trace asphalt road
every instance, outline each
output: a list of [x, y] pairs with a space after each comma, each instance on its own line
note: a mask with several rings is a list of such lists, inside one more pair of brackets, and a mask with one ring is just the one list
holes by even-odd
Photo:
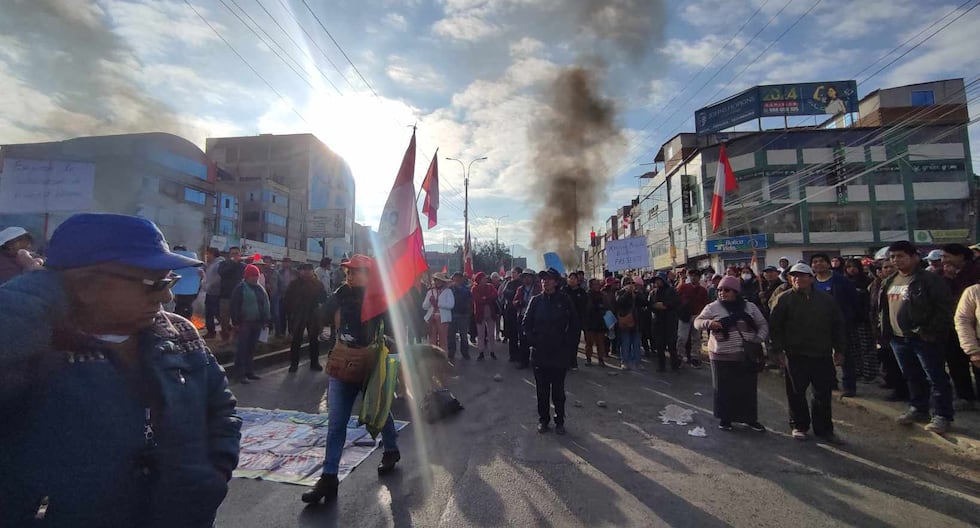
[[[780, 374], [767, 371], [760, 380], [760, 420], [771, 429], [762, 434], [737, 426], [733, 432], [720, 431], [711, 415], [710, 369], [685, 369], [678, 373], [626, 372], [584, 367], [568, 376], [567, 436], [537, 433], [533, 375], [527, 370], [517, 371], [503, 359], [493, 362], [460, 361], [451, 388], [467, 409], [455, 417], [431, 426], [412, 419], [403, 401], [395, 405], [396, 418], [413, 420], [399, 438], [402, 460], [394, 474], [379, 479], [374, 469], [381, 457], [377, 451], [342, 483], [337, 504], [306, 508], [299, 498], [305, 487], [233, 478], [229, 495], [218, 514], [219, 527], [336, 526], [340, 527], [661, 526], [719, 527], [724, 526], [976, 526], [980, 517], [980, 455], [972, 441], [980, 431], [972, 430], [945, 440], [915, 428], [902, 428], [873, 406], [834, 404], [835, 426], [845, 445], [793, 441], [788, 435], [785, 395]], [[242, 405], [316, 412], [326, 385], [326, 375], [303, 368], [295, 375], [276, 368], [255, 384], [233, 387]], [[663, 425], [657, 415], [670, 402], [696, 411], [692, 425]], [[706, 428], [705, 439], [687, 435], [697, 424]], [[495, 373], [503, 374], [503, 382], [492, 381]], [[595, 405], [599, 399], [609, 403], [604, 409]]]

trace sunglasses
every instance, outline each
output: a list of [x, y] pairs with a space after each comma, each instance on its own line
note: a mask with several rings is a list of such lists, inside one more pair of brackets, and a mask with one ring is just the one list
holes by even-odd
[[124, 274], [106, 271], [100, 271], [101, 274], [144, 284], [147, 288], [148, 292], [154, 293], [172, 289], [181, 278], [181, 276], [171, 272], [167, 277], [155, 280], [142, 278]]

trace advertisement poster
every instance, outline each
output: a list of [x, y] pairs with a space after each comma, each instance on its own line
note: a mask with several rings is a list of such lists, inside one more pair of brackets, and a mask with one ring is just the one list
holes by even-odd
[[[266, 480], [308, 486], [313, 486], [321, 473], [325, 454], [328, 414], [312, 414], [288, 410], [272, 410], [239, 407], [238, 412], [242, 419], [240, 463], [233, 477]], [[357, 417], [352, 417], [348, 424], [347, 436], [338, 474], [341, 481], [378, 448], [379, 437], [373, 441], [363, 426], [357, 426]], [[402, 430], [409, 422], [395, 420], [396, 430]]]

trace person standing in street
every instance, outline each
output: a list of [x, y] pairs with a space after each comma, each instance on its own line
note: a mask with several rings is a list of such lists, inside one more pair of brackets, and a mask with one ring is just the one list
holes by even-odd
[[[445, 273], [440, 272], [433, 275], [431, 286], [423, 299], [422, 308], [426, 310], [425, 320], [428, 330], [429, 344], [436, 346], [448, 351], [449, 337], [449, 328], [452, 321], [452, 312], [455, 301], [452, 291], [449, 285], [452, 281]], [[454, 355], [450, 354], [448, 358], [452, 359]]]
[[248, 265], [245, 269], [243, 282], [233, 290], [231, 302], [231, 320], [237, 334], [237, 344], [235, 358], [235, 372], [240, 383], [244, 384], [261, 379], [254, 372], [254, 357], [262, 330], [270, 319], [270, 302], [266, 291], [258, 283], [261, 272], [256, 265]]
[[332, 293], [336, 288], [332, 281], [333, 270], [331, 268], [332, 260], [328, 257], [323, 257], [320, 261], [318, 266], [314, 271], [314, 275], [321, 283], [328, 294]]
[[310, 369], [314, 371], [322, 371], [322, 367], [319, 362], [319, 335], [322, 327], [317, 317], [318, 307], [327, 301], [327, 293], [322, 284], [314, 275], [312, 264], [304, 263], [299, 265], [298, 270], [299, 275], [286, 289], [283, 299], [283, 306], [290, 324], [289, 330], [292, 338], [289, 356], [290, 360], [289, 373], [298, 371], [299, 357], [305, 331], [308, 336]]
[[[588, 292], [582, 287], [582, 283], [578, 273], [569, 274], [565, 285], [561, 290], [571, 298], [578, 315], [580, 321], [584, 320], [586, 312], [588, 308]], [[578, 347], [577, 343], [572, 357], [573, 370], [578, 370]], [[581, 342], [581, 336], [577, 342]]]
[[965, 290], [960, 298], [954, 319], [955, 328], [961, 349], [969, 359], [974, 376], [980, 380], [980, 285], [972, 285]]
[[[810, 257], [810, 266], [814, 275], [813, 288], [830, 294], [836, 301], [845, 321], [848, 348], [841, 351], [842, 355], [841, 372], [842, 397], [855, 397], [858, 377], [857, 365], [860, 358], [857, 329], [854, 323], [856, 316], [855, 311], [858, 306], [858, 299], [853, 285], [844, 276], [842, 267], [839, 274], [831, 266], [831, 258], [821, 252]], [[837, 384], [835, 370], [835, 389]]]
[[222, 341], [227, 342], [231, 339], [230, 305], [231, 293], [243, 279], [245, 265], [242, 261], [241, 249], [237, 247], [231, 247], [228, 252], [229, 258], [221, 263], [218, 269], [218, 273], [221, 279], [220, 284], [220, 310], [219, 315]]
[[497, 300], [498, 296], [496, 288], [491, 284], [487, 282], [486, 273], [478, 272], [474, 277], [474, 283], [471, 293], [473, 301], [474, 318], [477, 326], [477, 345], [479, 352], [478, 360], [484, 358], [487, 354], [492, 359], [497, 359], [494, 349], [498, 315], [497, 310]]
[[270, 318], [267, 325], [271, 333], [275, 331], [276, 322], [279, 318], [281, 299], [283, 290], [281, 282], [281, 276], [271, 256], [267, 255], [263, 257], [264, 266], [261, 270], [264, 278], [266, 292], [269, 298], [270, 314]]
[[289, 319], [290, 314], [285, 304], [285, 293], [296, 279], [297, 280], [299, 275], [293, 267], [293, 263], [290, 257], [287, 256], [282, 258], [279, 274], [280, 279], [279, 283], [280, 287], [280, 304], [279, 317], [276, 322], [276, 337], [282, 337], [293, 325]]
[[[835, 366], [841, 363], [847, 344], [847, 339], [843, 315], [833, 297], [821, 290], [814, 288], [814, 275], [810, 266], [800, 263], [792, 266], [788, 273], [792, 288], [778, 297], [772, 310], [769, 323], [770, 335], [778, 363], [783, 367], [793, 439], [806, 440], [811, 425], [816, 436], [832, 443], [838, 443], [832, 420], [832, 391], [835, 378]], [[812, 385], [812, 397], [808, 410], [805, 391]]]
[[41, 267], [41, 262], [29, 253], [34, 238], [23, 228], [14, 226], [0, 230], [0, 285], [18, 275]]
[[666, 368], [666, 358], [669, 353], [671, 370], [676, 372], [680, 367], [680, 360], [676, 349], [678, 322], [677, 312], [680, 301], [676, 291], [671, 287], [666, 275], [661, 272], [654, 278], [652, 290], [650, 294], [650, 303], [654, 319], [653, 324], [654, 346], [658, 364], [658, 372], [664, 372]]
[[539, 421], [538, 432], [543, 433], [549, 431], [551, 404], [555, 410], [555, 433], [565, 435], [565, 393], [564, 384], [567, 371], [571, 368], [572, 350], [577, 349], [580, 332], [580, 323], [571, 299], [557, 288], [561, 276], [557, 271], [550, 269], [539, 273], [542, 286], [541, 292], [531, 298], [522, 321], [523, 332], [529, 342], [536, 386]]
[[503, 314], [504, 332], [504, 338], [508, 344], [509, 362], [516, 362], [519, 355], [518, 343], [519, 329], [521, 323], [517, 315], [516, 308], [513, 301], [521, 284], [521, 276], [524, 270], [519, 267], [514, 267], [511, 272], [511, 277], [504, 282], [500, 291], [500, 302]]
[[[519, 321], [523, 321], [525, 315], [531, 299], [541, 292], [541, 281], [536, 279], [535, 275], [526, 270], [521, 275], [521, 285], [515, 294], [513, 303], [519, 318]], [[531, 354], [530, 347], [530, 341], [528, 337], [524, 332], [522, 324], [518, 333], [518, 354], [516, 359], [517, 365], [517, 369], [525, 369], [529, 367]]]
[[691, 269], [688, 273], [690, 280], [679, 287], [677, 291], [680, 304], [678, 310], [677, 349], [679, 353], [683, 353], [689, 365], [694, 368], [701, 368], [701, 330], [693, 327], [692, 322], [708, 303], [708, 291], [700, 284], [700, 269]]
[[[977, 408], [977, 399], [980, 394], [980, 377], [975, 368], [971, 368], [969, 357], [960, 346], [960, 342], [954, 331], [945, 344], [946, 360], [955, 395], [954, 411], [971, 410]], [[953, 304], [957, 305], [966, 289], [980, 281], [980, 268], [974, 260], [973, 253], [969, 248], [960, 244], [948, 244], [942, 247], [943, 254], [942, 259], [946, 279], [952, 293]]]
[[[945, 356], [943, 345], [952, 325], [952, 298], [950, 290], [942, 276], [921, 268], [917, 248], [906, 240], [889, 245], [890, 257], [898, 272], [883, 281], [879, 304], [881, 311], [879, 317], [884, 336], [889, 339], [903, 373], [908, 381], [910, 396], [910, 408], [897, 418], [898, 424], [909, 425], [921, 420], [928, 420], [930, 408], [932, 412], [931, 421], [925, 426], [925, 430], [941, 435], [947, 432], [954, 418], [952, 387], [945, 368]], [[922, 369], [913, 368], [917, 363]]]
[[606, 297], [601, 290], [604, 283], [598, 279], [591, 279], [589, 282], [588, 303], [585, 311], [581, 318], [581, 321], [585, 331], [585, 348], [586, 366], [592, 366], [592, 360], [593, 350], [596, 354], [599, 366], [606, 367], [606, 339], [608, 330], [604, 318], [605, 313], [610, 310], [605, 301]]
[[746, 343], [764, 343], [768, 337], [768, 324], [760, 309], [754, 303], [748, 302], [740, 295], [741, 282], [733, 277], [725, 277], [719, 285], [719, 299], [705, 306], [694, 319], [693, 326], [699, 331], [709, 331], [708, 349], [710, 354], [714, 395], [714, 416], [719, 419], [719, 429], [731, 431], [733, 423], [743, 423], [755, 431], [764, 432], [765, 428], [759, 423], [757, 399], [758, 371], [747, 362]]
[[638, 325], [639, 314], [637, 307], [635, 285], [632, 277], [624, 277], [621, 282], [621, 288], [617, 291], [614, 312], [616, 319], [616, 334], [619, 347], [622, 369], [628, 371], [640, 369], [640, 333]]
[[[348, 260], [342, 262], [341, 267], [346, 273], [346, 279], [330, 297], [325, 307], [325, 316], [328, 320], [337, 321], [338, 346], [360, 349], [376, 346], [378, 339], [383, 324], [387, 314], [381, 314], [367, 321], [361, 321], [365, 292], [377, 265], [375, 260], [363, 255], [355, 254]], [[338, 474], [345, 444], [347, 440], [348, 424], [357, 398], [364, 388], [363, 384], [345, 382], [330, 376], [327, 397], [329, 408], [325, 457], [321, 476], [312, 489], [302, 494], [301, 499], [304, 503], [315, 504], [321, 501], [330, 503], [336, 500], [339, 484]], [[396, 428], [390, 412], [381, 432], [383, 450], [382, 459], [377, 469], [379, 476], [390, 474], [400, 460]]]
[[205, 297], [205, 322], [207, 333], [204, 337], [207, 339], [212, 339], [216, 337], [216, 321], [220, 321], [221, 278], [219, 272], [220, 266], [225, 260], [220, 254], [220, 250], [210, 246], [206, 252], [205, 261], [205, 275], [204, 279]]
[[[470, 348], [469, 335], [470, 326], [473, 313], [473, 305], [471, 289], [467, 284], [467, 279], [461, 272], [455, 272], [452, 277], [452, 284], [449, 289], [453, 297], [452, 312], [448, 330], [448, 342], [446, 348], [450, 359], [454, 358], [458, 346], [463, 359], [470, 359], [469, 346]], [[477, 360], [485, 359], [482, 355]], [[478, 348], [483, 349], [482, 345]]]
[[[172, 290], [175, 297], [175, 313], [187, 319], [191, 319], [193, 315], [193, 304], [199, 295], [204, 272], [199, 265], [175, 270], [176, 274], [181, 276], [181, 280], [176, 284]], [[198, 260], [196, 253], [188, 250], [185, 246], [173, 246], [172, 252], [189, 258], [196, 261]]]
[[873, 383], [878, 378], [880, 370], [880, 364], [875, 346], [874, 337], [870, 322], [870, 288], [871, 279], [864, 271], [861, 261], [854, 259], [845, 260], [843, 276], [851, 283], [854, 289], [854, 296], [857, 302], [856, 306], [852, 311], [852, 318], [850, 322], [851, 334], [849, 338], [849, 352], [856, 362], [856, 377], [865, 383]]
[[171, 270], [203, 264], [171, 252], [160, 230], [150, 220], [127, 215], [87, 213], [72, 215], [54, 230], [48, 247], [46, 269], [24, 274], [0, 286], [0, 494], [0, 524], [7, 526], [202, 528], [213, 526], [217, 509], [227, 494], [228, 482], [238, 464], [241, 422], [223, 370], [193, 325], [183, 317], [163, 311], [162, 306], [172, 301], [171, 289], [179, 280]]

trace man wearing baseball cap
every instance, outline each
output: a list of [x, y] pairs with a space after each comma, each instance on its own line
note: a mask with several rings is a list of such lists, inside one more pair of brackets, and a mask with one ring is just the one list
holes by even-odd
[[[792, 288], [778, 296], [770, 316], [770, 336], [779, 365], [785, 370], [785, 380], [793, 439], [806, 440], [811, 425], [816, 436], [832, 443], [839, 442], [833, 428], [831, 405], [833, 384], [836, 376], [835, 365], [841, 364], [847, 344], [845, 324], [842, 312], [831, 295], [813, 287], [815, 277], [809, 265], [799, 263], [792, 266], [788, 273]], [[807, 388], [812, 385], [813, 389], [809, 409], [806, 400]]]
[[47, 269], [25, 274], [0, 287], [0, 422], [0, 520], [9, 525], [91, 526], [210, 527], [238, 460], [241, 421], [223, 371], [191, 322], [161, 309], [173, 299], [171, 288], [179, 278], [170, 271], [202, 263], [171, 252], [159, 229], [150, 221], [131, 216], [87, 213], [71, 216], [54, 231], [48, 249]]

